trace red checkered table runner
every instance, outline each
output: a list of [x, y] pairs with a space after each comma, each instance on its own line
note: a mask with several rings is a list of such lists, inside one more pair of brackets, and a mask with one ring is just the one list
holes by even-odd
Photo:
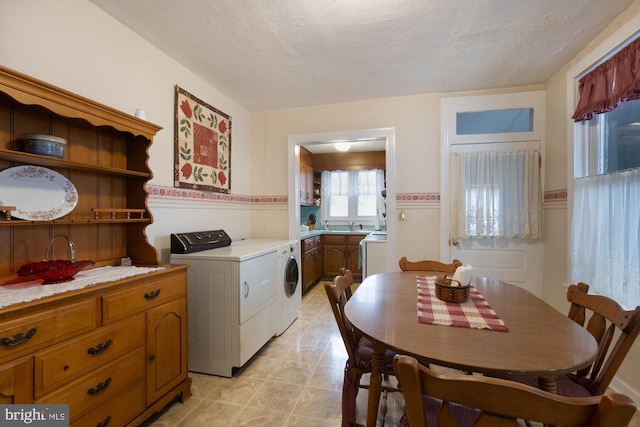
[[469, 300], [463, 303], [456, 303], [446, 302], [438, 299], [435, 293], [435, 277], [416, 276], [416, 280], [418, 293], [417, 304], [418, 321], [422, 323], [492, 330], [501, 331], [508, 331], [509, 329], [490, 306], [485, 299], [475, 287], [471, 286]]

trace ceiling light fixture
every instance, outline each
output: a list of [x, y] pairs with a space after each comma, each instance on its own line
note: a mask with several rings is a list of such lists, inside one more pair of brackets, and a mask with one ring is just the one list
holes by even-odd
[[351, 146], [351, 144], [347, 142], [342, 142], [338, 143], [335, 143], [335, 149], [341, 152], [345, 152], [349, 150]]

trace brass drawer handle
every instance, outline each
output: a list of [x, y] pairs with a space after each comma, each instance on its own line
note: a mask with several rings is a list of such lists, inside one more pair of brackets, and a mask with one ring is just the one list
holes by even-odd
[[107, 427], [109, 424], [111, 420], [111, 416], [107, 416], [107, 417], [104, 421], [97, 424], [96, 427]]
[[25, 335], [21, 332], [16, 333], [12, 339], [6, 337], [0, 338], [0, 345], [7, 347], [13, 347], [27, 342], [36, 334], [37, 330], [36, 328], [31, 328]]
[[160, 289], [155, 290], [155, 291], [144, 294], [144, 298], [148, 300], [152, 300], [158, 297], [160, 293]]
[[110, 376], [105, 382], [101, 383], [100, 383], [95, 387], [93, 387], [87, 390], [88, 395], [96, 395], [102, 392], [107, 389], [110, 384], [112, 380]]
[[104, 344], [102, 343], [98, 344], [96, 347], [92, 347], [87, 350], [87, 353], [92, 355], [96, 355], [101, 353], [105, 351], [109, 348], [112, 343], [112, 339], [108, 339]]

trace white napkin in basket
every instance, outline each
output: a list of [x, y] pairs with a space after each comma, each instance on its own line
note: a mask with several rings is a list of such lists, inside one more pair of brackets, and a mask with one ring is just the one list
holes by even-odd
[[[474, 268], [470, 265], [465, 265], [457, 267], [457, 268], [453, 275], [452, 280], [451, 286], [465, 286], [469, 284], [470, 282], [471, 273]], [[459, 285], [455, 281], [459, 282]]]

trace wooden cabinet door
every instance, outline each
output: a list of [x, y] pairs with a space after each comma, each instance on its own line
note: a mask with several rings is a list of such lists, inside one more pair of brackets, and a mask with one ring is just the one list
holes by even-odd
[[313, 205], [313, 170], [311, 166], [305, 163], [300, 162], [300, 203], [306, 205]]
[[342, 245], [324, 244], [324, 274], [331, 276], [334, 276], [340, 274], [340, 269], [348, 267], [347, 265], [346, 250], [346, 245]]
[[361, 278], [362, 274], [362, 269], [359, 262], [360, 254], [359, 245], [353, 245], [351, 244], [346, 246], [347, 258], [347, 266], [351, 271], [354, 277]]
[[324, 270], [323, 251], [322, 247], [318, 246], [312, 250], [313, 260], [313, 280], [314, 282], [320, 278], [323, 274]]
[[146, 358], [147, 368], [147, 389], [146, 402], [148, 406], [188, 377], [187, 365], [187, 303], [186, 298], [180, 298], [147, 311], [147, 327], [146, 331], [147, 339]]
[[303, 282], [303, 293], [310, 287], [322, 276], [324, 267], [322, 249], [319, 247], [313, 247], [303, 254], [303, 268], [302, 272]]
[[311, 286], [313, 282], [315, 264], [314, 266], [314, 256], [313, 252], [315, 248], [313, 248], [303, 253], [302, 259], [302, 278], [303, 292], [307, 290]]
[[306, 198], [305, 191], [306, 185], [305, 164], [301, 162], [300, 164], [299, 175], [299, 203], [305, 205], [306, 203]]
[[7, 364], [0, 366], [0, 404], [24, 404], [33, 403], [33, 360], [30, 356], [26, 358], [15, 360]]

